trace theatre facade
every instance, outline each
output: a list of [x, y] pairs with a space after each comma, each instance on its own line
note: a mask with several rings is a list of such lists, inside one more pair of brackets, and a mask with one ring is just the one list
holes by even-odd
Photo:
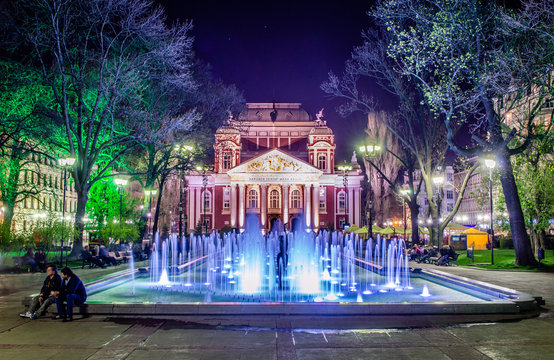
[[219, 229], [227, 226], [244, 230], [247, 215], [255, 213], [264, 231], [270, 230], [275, 219], [280, 219], [289, 229], [301, 220], [307, 228], [317, 229], [328, 227], [330, 223], [336, 228], [342, 227], [345, 223], [361, 225], [361, 184], [363, 177], [355, 156], [348, 162], [353, 169], [345, 173], [336, 169], [335, 151], [336, 147], [334, 133], [326, 124], [321, 111], [314, 121], [299, 103], [248, 103], [246, 109], [235, 120], [230, 118], [226, 125], [218, 129], [215, 135], [215, 162], [209, 171], [188, 173], [186, 177], [186, 213], [189, 232], [202, 222], [204, 229]]

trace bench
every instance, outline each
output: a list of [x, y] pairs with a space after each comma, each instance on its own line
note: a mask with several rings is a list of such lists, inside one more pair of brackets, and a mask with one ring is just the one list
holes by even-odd
[[119, 253], [117, 256], [115, 252], [108, 252], [108, 256], [114, 258], [117, 264], [121, 264], [122, 263], [124, 259]]
[[454, 261], [458, 267], [459, 266], [458, 261], [459, 255], [461, 254], [456, 253], [455, 257], [453, 258], [449, 256], [447, 262], [447, 264], [451, 266]]
[[91, 259], [85, 259], [81, 254], [82, 264], [82, 269], [84, 269], [85, 265], [87, 265], [88, 263], [89, 269], [97, 267], [97, 265], [93, 262], [89, 260]]

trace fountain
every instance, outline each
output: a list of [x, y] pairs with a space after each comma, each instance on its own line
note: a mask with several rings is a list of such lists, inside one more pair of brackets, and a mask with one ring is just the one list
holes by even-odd
[[363, 241], [358, 235], [321, 230], [317, 233], [300, 226], [289, 233], [277, 219], [270, 233], [263, 235], [257, 217], [247, 217], [245, 231], [220, 234], [216, 232], [179, 238], [175, 234], [163, 239], [155, 233], [149, 267], [138, 269], [135, 279], [134, 262], [129, 264], [131, 270], [113, 274], [86, 284], [88, 294], [87, 308], [90, 313], [173, 315], [212, 315], [217, 314], [240, 315], [314, 315], [431, 314], [505, 313], [516, 314], [536, 309], [536, 301], [532, 296], [513, 290], [473, 281], [442, 272], [438, 269], [410, 269], [404, 240], [398, 238], [386, 239], [379, 236]]
[[190, 236], [188, 240], [190, 245], [186, 254], [185, 238], [179, 239], [174, 234], [160, 244], [159, 237], [155, 237], [150, 266], [150, 288], [181, 293], [203, 294], [205, 298], [224, 297], [245, 301], [268, 302], [327, 302], [340, 301], [363, 302], [376, 290], [382, 293], [397, 292], [412, 289], [406, 247], [403, 240], [394, 238], [389, 240], [378, 237], [364, 242], [355, 234], [321, 231], [316, 234], [308, 229], [299, 228], [292, 232], [283, 231], [281, 223], [277, 222], [270, 234], [262, 235], [257, 217], [249, 216], [246, 220], [246, 230], [242, 233], [229, 233], [222, 236], [215, 232], [208, 235]]

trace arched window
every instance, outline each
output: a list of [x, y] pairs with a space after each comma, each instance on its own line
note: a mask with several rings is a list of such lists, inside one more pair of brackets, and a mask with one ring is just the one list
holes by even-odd
[[270, 191], [269, 201], [270, 200], [269, 208], [272, 209], [276, 209], [280, 208], [280, 200], [279, 191], [274, 189]]
[[319, 155], [318, 158], [318, 168], [325, 171], [327, 168], [327, 159], [326, 155]]
[[250, 209], [254, 209], [258, 208], [258, 194], [257, 190], [253, 189], [250, 189], [248, 193], [248, 208]]
[[297, 189], [293, 189], [295, 190], [292, 190], [290, 195], [291, 203], [291, 208], [298, 209], [302, 208], [301, 207], [302, 199], [300, 191]]
[[211, 211], [211, 195], [210, 191], [206, 191], [208, 190], [204, 191], [202, 196], [203, 200], [203, 210], [206, 211]]
[[337, 200], [337, 206], [338, 212], [345, 212], [346, 206], [346, 195], [344, 191], [342, 191], [338, 193]]

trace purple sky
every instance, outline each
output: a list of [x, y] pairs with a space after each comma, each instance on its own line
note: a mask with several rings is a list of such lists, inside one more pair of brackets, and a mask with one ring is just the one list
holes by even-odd
[[[215, 75], [227, 83], [233, 83], [244, 92], [245, 99], [249, 102], [301, 102], [312, 117], [323, 107], [328, 124], [336, 131], [338, 147], [337, 160], [349, 159], [366, 121], [359, 115], [345, 120], [334, 112], [340, 101], [328, 99], [320, 89], [320, 84], [326, 80], [329, 71], [342, 72], [344, 61], [349, 58], [351, 50], [355, 45], [361, 44], [361, 31], [370, 26], [370, 19], [366, 14], [374, 1], [368, 0], [326, 1], [228, 1], [198, 0], [178, 1], [162, 0], [170, 21], [177, 19], [192, 19], [194, 26], [195, 47], [198, 57], [211, 64]], [[371, 90], [385, 106], [388, 95], [375, 86]]]

